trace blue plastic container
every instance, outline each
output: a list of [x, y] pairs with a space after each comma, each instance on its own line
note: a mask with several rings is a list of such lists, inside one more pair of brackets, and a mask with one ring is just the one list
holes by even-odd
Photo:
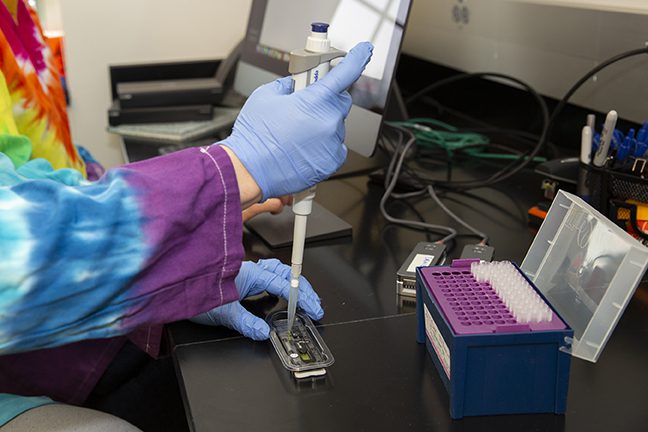
[[504, 323], [497, 332], [489, 333], [461, 334], [454, 329], [430, 288], [431, 275], [452, 270], [461, 270], [468, 274], [470, 262], [456, 261], [452, 267], [430, 267], [417, 269], [417, 342], [425, 343], [449, 394], [451, 418], [457, 419], [467, 416], [533, 413], [565, 413], [570, 364], [569, 345], [573, 332], [566, 324], [563, 330], [531, 331], [528, 326]]

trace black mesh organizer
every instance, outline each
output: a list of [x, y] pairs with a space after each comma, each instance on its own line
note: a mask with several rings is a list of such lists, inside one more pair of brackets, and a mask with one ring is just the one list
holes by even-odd
[[[590, 204], [613, 221], [625, 228], [627, 220], [618, 220], [619, 209], [626, 209], [630, 215], [630, 222], [634, 231], [644, 240], [648, 240], [648, 234], [639, 229], [637, 222], [637, 207], [625, 201], [630, 200], [635, 200], [648, 203], [648, 179], [636, 174], [618, 172], [609, 169], [582, 165], [587, 170], [586, 185], [589, 192]], [[636, 166], [638, 171], [648, 173], [648, 164], [644, 166]]]

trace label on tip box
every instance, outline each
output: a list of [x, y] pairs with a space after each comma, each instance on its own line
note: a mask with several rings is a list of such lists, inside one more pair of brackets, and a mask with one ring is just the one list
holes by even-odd
[[427, 337], [435, 351], [440, 362], [446, 374], [448, 379], [450, 379], [451, 373], [451, 358], [449, 349], [445, 341], [431, 315], [426, 304], [424, 306], [424, 310], [425, 326]]

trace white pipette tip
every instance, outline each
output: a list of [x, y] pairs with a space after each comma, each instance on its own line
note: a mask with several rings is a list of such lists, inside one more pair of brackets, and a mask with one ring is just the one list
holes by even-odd
[[299, 279], [291, 279], [288, 303], [288, 330], [292, 329], [294, 322], [296, 312], [296, 308], [298, 299], [299, 287]]
[[519, 323], [548, 322], [553, 319], [551, 309], [535, 291], [528, 282], [510, 262], [481, 262], [471, 264], [471, 273], [478, 282], [488, 282]]

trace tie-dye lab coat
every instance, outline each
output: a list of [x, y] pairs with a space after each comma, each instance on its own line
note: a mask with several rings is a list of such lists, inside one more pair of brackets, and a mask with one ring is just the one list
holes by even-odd
[[19, 398], [13, 395], [45, 395], [67, 403], [82, 403], [128, 337], [153, 356], [158, 352], [162, 323], [187, 318], [238, 298], [233, 282], [242, 258], [240, 198], [229, 158], [218, 146], [202, 151], [194, 149], [112, 170], [95, 184], [84, 180], [85, 165], [71, 139], [63, 93], [53, 58], [43, 39], [38, 21], [21, 0], [17, 1], [16, 20], [0, 1], [0, 425], [26, 409], [49, 401], [41, 398]]
[[192, 148], [158, 158], [126, 165], [110, 171], [98, 182], [88, 182], [75, 170], [53, 170], [45, 160], [31, 160], [16, 170], [6, 155], [0, 154], [0, 355], [0, 392], [24, 395], [44, 395], [69, 403], [82, 403], [128, 337], [152, 355], [159, 349], [161, 324], [187, 318], [239, 298], [233, 282], [243, 256], [240, 198], [235, 174], [228, 156], [218, 145], [207, 148]]

